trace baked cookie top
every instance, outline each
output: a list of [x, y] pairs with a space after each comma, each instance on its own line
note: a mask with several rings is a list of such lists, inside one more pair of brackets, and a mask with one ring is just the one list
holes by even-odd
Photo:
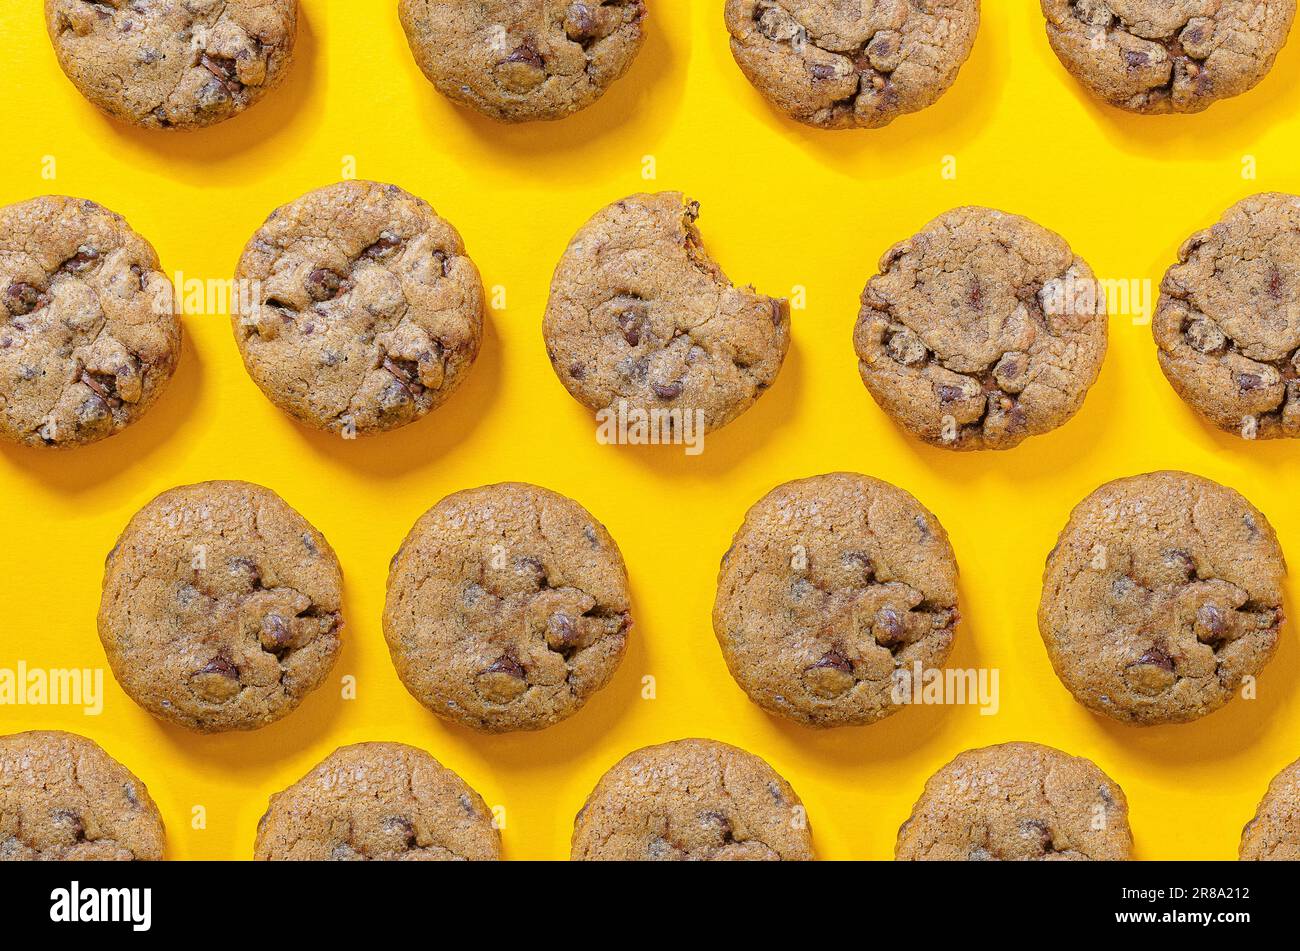
[[215, 124], [241, 113], [281, 82], [292, 61], [297, 21], [297, 0], [185, 0], [179, 3], [156, 0], [44, 0], [47, 28], [63, 71], [85, 97], [106, 114], [146, 128], [190, 130]]
[[919, 664], [922, 672], [942, 666], [949, 653], [957, 620], [957, 564], [945, 531], [934, 516], [905, 491], [867, 476], [840, 472], [789, 482], [772, 490], [751, 508], [722, 561], [713, 616], [714, 630], [732, 675], [755, 703], [772, 713], [813, 726], [859, 725], [875, 722], [901, 709], [900, 678], [910, 685]]
[[36, 731], [0, 737], [0, 860], [89, 860], [100, 861], [159, 860], [163, 858], [164, 832], [162, 819], [144, 784], [90, 739], [61, 731]]
[[1240, 860], [1268, 860], [1291, 861], [1300, 860], [1300, 760], [1287, 766], [1272, 779], [1255, 815], [1243, 828], [1239, 851]]
[[762, 759], [734, 746], [706, 739], [685, 739], [635, 750], [613, 766], [600, 780], [575, 819], [571, 856], [572, 860], [812, 860], [811, 832], [803, 805], [789, 784]]
[[465, 378], [479, 351], [483, 321], [482, 283], [456, 229], [420, 199], [393, 185], [364, 181], [344, 181], [312, 191], [273, 212], [245, 248], [236, 273], [252, 300], [246, 312], [232, 315], [232, 324], [247, 371], [269, 399], [300, 422], [348, 437], [392, 430], [421, 418], [444, 401]]
[[1258, 675], [1274, 653], [1283, 616], [1282, 588], [1286, 567], [1276, 536], [1266, 517], [1234, 490], [1185, 472], [1159, 472], [1117, 480], [1102, 486], [1077, 505], [1046, 563], [1038, 625], [1056, 673], [1078, 701], [1096, 713], [1142, 725], [1191, 721], [1219, 709], [1231, 699], [1245, 677]]
[[271, 797], [269, 807], [258, 823], [254, 858], [258, 860], [335, 861], [389, 860], [408, 861], [488, 860], [500, 859], [500, 835], [485, 801], [457, 775], [422, 750], [399, 743], [369, 742], [339, 748], [293, 785]]
[[1092, 94], [1116, 106], [1137, 113], [1201, 112], [1216, 101], [1247, 92], [1266, 75], [1287, 38], [1296, 10], [1296, 0], [1041, 0], [1049, 41], [1059, 60]]
[[1090, 760], [1035, 743], [1013, 742], [963, 752], [929, 778], [907, 821], [900, 827], [896, 845], [897, 860], [1128, 860], [1133, 846], [1124, 791]]
[[951, 449], [1005, 449], [1064, 424], [1077, 412], [1100, 370], [1106, 348], [1105, 296], [1088, 265], [1056, 234], [1023, 217], [980, 207], [959, 207], [938, 216], [917, 234], [889, 249], [863, 292], [853, 339], [862, 380], [876, 401], [896, 422], [931, 445]]
[[443, 95], [495, 119], [508, 122], [560, 119], [593, 104], [630, 66], [643, 42], [644, 0], [494, 0], [401, 0], [398, 11], [414, 58], [426, 77]]
[[748, 79], [779, 109], [800, 122], [827, 129], [883, 127], [902, 114], [918, 111], [934, 103], [951, 85], [971, 51], [979, 25], [979, 0], [870, 0], [852, 5], [830, 0], [726, 0], [725, 15], [733, 56]]
[[496, 732], [544, 728], [570, 716], [611, 679], [624, 654], [631, 619], [627, 575], [619, 549], [602, 524], [576, 502], [547, 489], [517, 482], [466, 489], [442, 500], [417, 521], [392, 561], [383, 626], [394, 664], [408, 690], [438, 716], [482, 730]]
[[116, 214], [91, 201], [47, 195], [0, 208], [0, 438], [31, 446], [70, 447], [94, 442], [117, 433], [149, 411], [171, 377], [180, 356], [182, 330], [174, 311], [170, 284], [151, 245]]
[[225, 481], [178, 487], [159, 495], [133, 517], [107, 559], [98, 627], [113, 673], [129, 696], [153, 715], [204, 733], [262, 727], [287, 715], [326, 678], [340, 649], [342, 576], [335, 554], [321, 534], [271, 490], [250, 483]]
[[1162, 370], [1180, 396], [1202, 415], [1222, 429], [1249, 439], [1300, 436], [1300, 196], [1268, 192], [1251, 196], [1230, 207], [1216, 224], [1189, 237], [1178, 252], [1178, 262], [1166, 272], [1152, 326]]
[[790, 324], [788, 303], [733, 284], [705, 251], [696, 223], [700, 206], [675, 192], [631, 195], [597, 212], [572, 238], [554, 273], [543, 325], [547, 353], [560, 380], [579, 403], [597, 411], [702, 413], [706, 431], [725, 425], [743, 412], [773, 383], [788, 349]]

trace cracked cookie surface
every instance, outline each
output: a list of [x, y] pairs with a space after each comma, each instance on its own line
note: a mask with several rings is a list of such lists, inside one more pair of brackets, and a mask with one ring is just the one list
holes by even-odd
[[1245, 93], [1263, 79], [1286, 40], [1296, 11], [1296, 0], [1041, 0], [1049, 41], [1059, 60], [1093, 95], [1128, 111], [1151, 114], [1200, 112], [1216, 101]]
[[170, 489], [138, 511], [108, 556], [98, 621], [100, 637], [117, 680], [131, 698], [153, 715], [204, 733], [261, 727], [285, 716], [325, 679], [340, 651], [342, 574], [335, 554], [321, 534], [271, 490], [245, 482], [211, 482]]
[[897, 860], [997, 861], [1002, 860], [1127, 860], [1132, 848], [1126, 797], [1120, 787], [1092, 762], [1037, 743], [1013, 742], [963, 752], [927, 780], [922, 794], [898, 832], [896, 851]]
[[423, 201], [393, 185], [362, 181], [344, 181], [311, 192], [274, 212], [244, 249], [236, 276], [252, 300], [245, 313], [232, 315], [232, 324], [247, 371], [268, 398], [289, 415], [308, 425], [345, 436], [366, 435], [391, 430], [418, 420], [440, 405], [463, 381], [478, 354], [483, 332], [483, 293], [481, 279], [456, 229]]
[[1228, 703], [1247, 676], [1257, 677], [1274, 653], [1283, 616], [1282, 588], [1286, 567], [1276, 536], [1266, 517], [1233, 489], [1184, 472], [1158, 472], [1114, 481], [1100, 487], [1075, 508], [1046, 564], [1038, 617], [1040, 631], [1056, 673], [1079, 702], [1095, 712], [1138, 725], [1185, 722], [1204, 716]]
[[604, 527], [577, 503], [545, 488], [519, 483], [507, 483], [462, 490], [442, 500], [417, 521], [392, 561], [383, 624], [392, 659], [406, 688], [438, 716], [484, 731], [539, 730], [569, 717], [612, 678], [624, 654], [631, 621], [627, 575], [620, 551]]
[[867, 725], [900, 710], [894, 691], [900, 680], [910, 683], [918, 663], [923, 671], [941, 667], [948, 656], [957, 622], [957, 564], [945, 531], [932, 514], [904, 490], [863, 475], [840, 472], [794, 481], [775, 488], [751, 508], [722, 561], [713, 616], [714, 630], [731, 673], [752, 700], [767, 711], [811, 726]]
[[888, 124], [901, 115], [921, 110], [934, 103], [951, 86], [973, 46], [980, 18], [979, 0], [868, 0], [855, 6], [834, 0], [727, 0], [724, 13], [734, 59], [751, 83], [776, 107], [798, 121], [821, 128], [877, 128]]
[[[660, 414], [674, 427], [683, 428], [701, 418], [706, 431], [725, 425], [746, 410], [774, 382], [789, 346], [790, 319], [787, 301], [763, 296], [750, 287], [735, 287], [705, 252], [697, 227], [698, 205], [675, 192], [634, 195], [607, 206], [590, 219], [571, 240], [553, 276], [543, 327], [548, 356], [562, 383], [580, 403], [598, 412]], [[695, 415], [682, 423], [673, 413]]]
[[1166, 272], [1152, 325], [1160, 365], [1171, 385], [1187, 403], [1218, 427], [1248, 439], [1300, 436], [1300, 196], [1269, 193], [1251, 196], [1232, 206], [1214, 226], [1190, 236], [1178, 252], [1178, 262]]
[[241, 113], [281, 82], [293, 59], [298, 0], [45, 0], [46, 25], [63, 71], [87, 100], [109, 115], [144, 128], [190, 130], [212, 125]]
[[1239, 859], [1254, 861], [1300, 861], [1300, 760], [1287, 766], [1272, 779], [1255, 815], [1243, 828], [1239, 849]]
[[182, 330], [172, 305], [171, 286], [151, 245], [129, 227], [123, 218], [93, 202], [60, 196], [46, 196], [0, 208], [0, 438], [32, 446], [71, 447], [94, 442], [117, 433], [149, 411], [170, 379], [180, 358]]
[[163, 821], [145, 785], [89, 738], [60, 731], [36, 731], [0, 737], [0, 861], [67, 860], [111, 861], [162, 860], [164, 847]]
[[954, 450], [1005, 449], [1061, 426], [1077, 412], [1098, 375], [1106, 350], [1105, 298], [1089, 266], [1058, 235], [1025, 218], [981, 207], [961, 207], [940, 215], [918, 233], [888, 250], [864, 290], [853, 338], [862, 380], [877, 403], [899, 424], [931, 445]]
[[500, 835], [484, 800], [457, 775], [421, 749], [394, 742], [369, 742], [339, 748], [293, 785], [271, 797], [269, 807], [258, 823], [254, 859], [262, 861], [418, 861], [495, 860], [500, 858]]
[[401, 0], [398, 13], [414, 58], [426, 77], [446, 97], [495, 119], [508, 122], [560, 119], [591, 105], [628, 70], [643, 42], [644, 0], [472, 0]]
[[730, 745], [706, 739], [684, 739], [633, 751], [604, 774], [576, 817], [571, 849], [572, 860], [646, 861], [715, 860], [812, 860], [811, 832], [802, 803], [788, 783], [758, 756]]

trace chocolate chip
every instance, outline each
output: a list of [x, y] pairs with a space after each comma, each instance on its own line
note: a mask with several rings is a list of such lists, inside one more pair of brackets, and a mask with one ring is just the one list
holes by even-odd
[[232, 679], [237, 679], [239, 675], [238, 669], [228, 660], [219, 654], [197, 671], [197, 674], [213, 674]]
[[538, 51], [528, 44], [522, 44], [507, 56], [505, 62], [512, 63], [523, 63], [541, 69], [544, 65], [544, 60]]
[[308, 295], [313, 301], [320, 302], [330, 300], [338, 296], [344, 288], [345, 282], [342, 276], [331, 270], [323, 268], [319, 268], [310, 272], [304, 282], [304, 287]]
[[656, 396], [664, 400], [672, 400], [678, 398], [684, 392], [684, 384], [680, 381], [675, 381], [667, 384], [656, 383], [652, 385], [652, 389]]
[[263, 617], [260, 632], [260, 642], [264, 649], [272, 653], [277, 653], [286, 649], [291, 642], [292, 634], [290, 627], [283, 616], [272, 612]]
[[853, 670], [853, 665], [846, 656], [836, 649], [832, 649], [824, 654], [807, 669], [831, 669], [851, 674]]
[[886, 607], [877, 612], [872, 628], [872, 634], [877, 643], [884, 647], [899, 643], [905, 632], [905, 627], [902, 617], [898, 611], [891, 607]]
[[1131, 51], [1125, 51], [1124, 55], [1126, 63], [1129, 68], [1140, 68], [1148, 64], [1149, 58], [1145, 52], [1129, 50]]
[[1140, 665], [1150, 665], [1166, 671], [1174, 671], [1174, 663], [1172, 658], [1164, 651], [1158, 647], [1153, 646], [1143, 653], [1137, 662]]
[[370, 260], [381, 260], [391, 256], [392, 252], [402, 244], [401, 239], [390, 232], [384, 231], [377, 240], [362, 251], [360, 256]]
[[14, 282], [7, 287], [4, 298], [4, 306], [13, 317], [24, 316], [48, 304], [48, 298], [37, 288], [25, 282]]
[[966, 393], [964, 389], [960, 387], [943, 384], [936, 387], [935, 391], [940, 400], [946, 403], [958, 401], [966, 398]]
[[1203, 643], [1212, 643], [1222, 640], [1229, 627], [1228, 619], [1218, 606], [1211, 603], [1203, 604], [1198, 610], [1196, 617], [1197, 638]]
[[1236, 376], [1236, 382], [1242, 394], [1248, 393], [1258, 389], [1265, 388], [1267, 384], [1262, 376], [1258, 374], [1248, 373], [1238, 373]]
[[628, 345], [634, 347], [638, 345], [646, 328], [646, 312], [644, 306], [631, 306], [619, 310], [614, 317], [615, 322]]
[[502, 674], [522, 680], [525, 676], [525, 670], [511, 654], [507, 653], [500, 657], [485, 669], [482, 673], [489, 674]]
[[64, 261], [60, 266], [59, 270], [69, 273], [81, 273], [93, 267], [100, 257], [100, 253], [91, 246], [82, 246], [74, 256]]
[[814, 82], [830, 80], [836, 78], [838, 72], [832, 64], [814, 63], [809, 66], [809, 72]]
[[548, 617], [546, 631], [546, 640], [549, 647], [553, 650], [563, 652], [572, 650], [577, 644], [579, 637], [579, 631], [573, 617], [564, 613], [557, 612]]

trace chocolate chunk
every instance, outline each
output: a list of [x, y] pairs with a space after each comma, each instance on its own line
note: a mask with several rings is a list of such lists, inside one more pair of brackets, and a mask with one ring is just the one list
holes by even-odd
[[345, 286], [345, 282], [342, 276], [331, 270], [323, 268], [318, 268], [309, 273], [304, 283], [304, 287], [308, 295], [313, 301], [322, 302], [333, 299], [341, 293]]

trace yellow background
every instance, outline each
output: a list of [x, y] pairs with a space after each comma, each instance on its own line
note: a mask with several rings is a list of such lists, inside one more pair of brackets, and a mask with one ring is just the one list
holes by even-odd
[[[130, 702], [106, 670], [106, 712], [94, 719], [67, 707], [0, 707], [0, 732], [57, 727], [92, 736], [147, 782], [167, 821], [169, 858], [248, 858], [265, 801], [341, 744], [371, 739], [401, 740], [428, 749], [506, 813], [505, 854], [512, 859], [567, 857], [572, 817], [601, 773], [632, 748], [693, 734], [732, 742], [764, 756], [804, 798], [821, 858], [885, 858], [927, 775], [964, 748], [1022, 738], [1091, 757], [1127, 791], [1139, 858], [1229, 858], [1271, 775], [1300, 754], [1300, 655], [1291, 623], [1258, 695], [1190, 725], [1142, 729], [1099, 719], [1075, 703], [1053, 675], [1034, 621], [1043, 561], [1072, 506], [1104, 480], [1158, 468], [1184, 468], [1235, 486], [1268, 514], [1293, 557], [1300, 558], [1295, 443], [1245, 443], [1205, 427], [1160, 376], [1148, 328], [1116, 316], [1103, 374], [1075, 420], [1008, 453], [955, 454], [927, 448], [894, 428], [861, 387], [850, 340], [859, 292], [885, 249], [949, 207], [974, 202], [1024, 214], [1063, 234], [1102, 277], [1159, 280], [1183, 239], [1252, 191], [1298, 191], [1300, 38], [1255, 91], [1195, 116], [1139, 118], [1093, 103], [1054, 60], [1033, 0], [986, 0], [976, 48], [954, 87], [935, 107], [878, 131], [820, 132], [780, 118], [745, 81], [730, 56], [719, 0], [649, 0], [648, 41], [630, 72], [595, 106], [561, 123], [505, 127], [448, 104], [422, 77], [408, 53], [392, 0], [303, 0], [297, 62], [284, 86], [240, 118], [192, 135], [135, 131], [99, 116], [60, 74], [35, 0], [0, 5], [8, 90], [0, 102], [0, 203], [52, 192], [92, 198], [119, 212], [158, 248], [165, 270], [203, 279], [230, 277], [244, 243], [274, 207], [342, 176], [350, 156], [360, 177], [394, 182], [427, 199], [460, 229], [488, 287], [504, 287], [507, 306], [492, 312], [481, 359], [463, 390], [427, 420], [385, 437], [348, 442], [303, 429], [273, 408], [245, 375], [224, 315], [189, 315], [183, 363], [163, 400], [141, 423], [103, 444], [63, 454], [1, 447], [0, 666], [104, 666], [95, 626], [103, 559], [131, 514], [162, 489], [211, 478], [241, 478], [271, 486], [325, 533], [341, 557], [346, 581], [346, 645], [331, 680], [285, 720], [254, 733], [201, 736], [156, 721]], [[747, 507], [780, 481], [839, 468], [867, 472], [909, 489], [948, 527], [962, 571], [963, 618], [951, 664], [1001, 669], [1002, 712], [983, 718], [975, 707], [915, 707], [870, 727], [819, 732], [768, 717], [730, 679], [709, 624], [717, 565]], [[534, 481], [576, 498], [607, 524], [630, 565], [636, 628], [618, 677], [575, 717], [542, 733], [487, 736], [443, 724], [404, 691], [389, 661], [380, 627], [387, 563], [416, 517], [451, 490], [507, 479]], [[601, 205], [635, 191], [679, 188], [700, 201], [703, 238], [732, 279], [778, 296], [806, 286], [807, 309], [795, 312], [792, 350], [773, 390], [690, 459], [679, 448], [598, 446], [591, 416], [567, 395], [548, 365], [539, 331], [551, 272], [570, 235]], [[340, 698], [342, 676], [357, 677], [357, 700]], [[640, 698], [644, 676], [656, 678], [657, 699]], [[1258, 180], [1242, 178], [1245, 155], [1256, 157]], [[658, 178], [642, 180], [643, 157], [654, 156]], [[206, 808], [206, 829], [191, 828], [193, 806]], [[956, 179], [941, 177], [945, 155], [956, 157]]]

